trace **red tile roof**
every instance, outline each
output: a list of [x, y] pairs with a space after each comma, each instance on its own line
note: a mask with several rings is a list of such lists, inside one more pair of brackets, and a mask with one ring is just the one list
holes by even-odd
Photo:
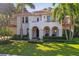
[[26, 16], [35, 16], [46, 15], [50, 15], [51, 13], [51, 11], [47, 10], [43, 10], [45, 9], [37, 11], [31, 12], [25, 12], [17, 14], [15, 15], [19, 16], [23, 16], [21, 15]]

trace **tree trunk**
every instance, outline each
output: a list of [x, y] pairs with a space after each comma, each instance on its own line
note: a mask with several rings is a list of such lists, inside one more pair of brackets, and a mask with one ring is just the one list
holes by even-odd
[[[23, 31], [22, 24], [22, 20], [21, 22], [21, 40], [23, 37]], [[22, 17], [23, 15], [24, 9], [23, 11], [22, 9]]]
[[67, 30], [65, 28], [65, 34], [67, 41], [68, 39]]
[[73, 39], [74, 33], [74, 27], [73, 29], [71, 38]]
[[20, 31], [21, 39], [23, 38], [23, 32], [22, 28], [22, 24], [21, 22], [21, 27]]
[[71, 41], [72, 37], [72, 32], [73, 31], [69, 30], [70, 34], [69, 32], [69, 38]]
[[72, 16], [71, 19], [72, 19], [72, 23], [71, 32], [72, 32], [71, 39], [72, 40], [74, 35], [74, 31], [75, 19], [77, 19]]

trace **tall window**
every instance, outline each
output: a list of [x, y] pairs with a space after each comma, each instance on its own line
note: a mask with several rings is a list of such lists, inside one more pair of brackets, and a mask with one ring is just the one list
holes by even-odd
[[26, 23], [28, 23], [28, 17], [26, 17]]
[[45, 15], [44, 18], [45, 20]]
[[22, 23], [24, 23], [24, 17], [22, 17]]
[[50, 19], [50, 16], [47, 16], [47, 20], [49, 23]]
[[37, 18], [37, 22], [39, 22], [39, 18]]

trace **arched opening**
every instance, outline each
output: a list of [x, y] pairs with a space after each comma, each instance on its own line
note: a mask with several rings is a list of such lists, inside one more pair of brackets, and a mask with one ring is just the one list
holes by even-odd
[[44, 27], [44, 31], [43, 29], [44, 33], [44, 36], [49, 36], [50, 32], [50, 28], [48, 26]]
[[54, 26], [52, 29], [52, 36], [58, 36], [59, 34], [59, 32], [58, 27]]
[[36, 26], [32, 28], [32, 38], [39, 38], [39, 30]]

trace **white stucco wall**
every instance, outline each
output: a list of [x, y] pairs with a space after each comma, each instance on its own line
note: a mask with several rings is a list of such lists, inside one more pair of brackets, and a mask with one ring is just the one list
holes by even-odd
[[[62, 36], [62, 26], [57, 22], [40, 22], [36, 23], [31, 23], [29, 27], [29, 28], [32, 32], [32, 29], [35, 25], [39, 30], [39, 38], [41, 38], [42, 40], [44, 33], [43, 34], [44, 27], [48, 26], [50, 29], [50, 37], [52, 34], [52, 28], [56, 26], [57, 27], [59, 31], [59, 35], [57, 36]], [[29, 34], [32, 35], [32, 33]], [[30, 31], [29, 30], [29, 32], [30, 32]], [[31, 35], [31, 37], [32, 37], [32, 36]]]
[[23, 31], [23, 35], [27, 35], [27, 29], [29, 25], [30, 24], [23, 23], [25, 24], [22, 24]]
[[[57, 36], [62, 36], [62, 25], [58, 23], [60, 22], [47, 22], [47, 16], [45, 15], [41, 15], [43, 16], [28, 16], [28, 23], [22, 23], [23, 35], [26, 35], [27, 33], [27, 28], [29, 28], [29, 38], [31, 41], [32, 37], [32, 29], [34, 26], [38, 27], [39, 31], [39, 38], [42, 39], [43, 39], [44, 31], [43, 33], [44, 27], [48, 26], [50, 29], [50, 37], [52, 34], [52, 29], [55, 25], [59, 30], [59, 35]], [[17, 19], [17, 34], [20, 34], [21, 23], [22, 21], [22, 17], [18, 16]], [[39, 22], [37, 22], [37, 18], [39, 18]], [[26, 15], [25, 17], [27, 17]]]

